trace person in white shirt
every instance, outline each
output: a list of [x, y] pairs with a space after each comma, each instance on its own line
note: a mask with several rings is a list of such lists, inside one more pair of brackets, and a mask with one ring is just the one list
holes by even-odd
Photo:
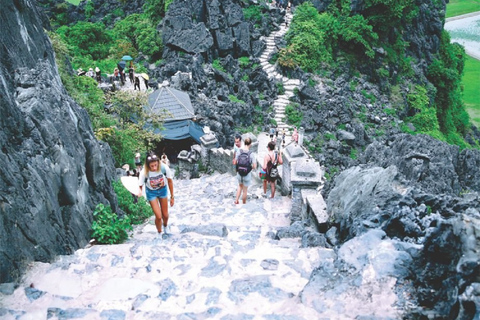
[[170, 206], [174, 206], [174, 200], [173, 175], [168, 165], [162, 163], [157, 155], [153, 153], [149, 153], [146, 158], [144, 168], [140, 173], [139, 178], [139, 190], [138, 197], [142, 196], [142, 190], [145, 185], [145, 191], [146, 197], [150, 204], [155, 215], [155, 224], [159, 235], [161, 235], [163, 229], [164, 233], [162, 237], [165, 238], [170, 233], [170, 229], [168, 225], [169, 214], [168, 213], [168, 198], [167, 185], [170, 192]]

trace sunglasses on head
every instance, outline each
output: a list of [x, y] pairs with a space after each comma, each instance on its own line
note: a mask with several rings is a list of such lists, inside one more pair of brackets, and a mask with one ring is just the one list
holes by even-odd
[[147, 160], [151, 161], [149, 160], [156, 160], [159, 158], [155, 155], [151, 155], [153, 156], [149, 156], [148, 155]]

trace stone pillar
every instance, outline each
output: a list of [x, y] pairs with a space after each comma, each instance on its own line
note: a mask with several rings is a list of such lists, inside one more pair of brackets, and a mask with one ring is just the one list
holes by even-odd
[[303, 142], [305, 131], [306, 130], [302, 127], [300, 127], [298, 131], [299, 136], [298, 140], [298, 144], [299, 146], [303, 146]]
[[281, 187], [282, 195], [286, 196], [292, 193], [292, 183], [291, 185], [292, 171], [296, 162], [301, 159], [306, 158], [306, 155], [303, 149], [299, 146], [294, 144], [290, 144], [285, 148], [283, 150], [282, 156], [283, 162], [281, 179]]
[[201, 143], [201, 159], [204, 166], [208, 166], [210, 160], [209, 157], [209, 153], [211, 149], [216, 148], [218, 144], [218, 140], [212, 132], [209, 132], [201, 137], [200, 139]]
[[194, 169], [195, 164], [192, 160], [192, 158], [190, 158], [187, 150], [183, 150], [178, 154], [177, 158], [178, 162], [178, 178], [181, 179], [190, 179], [191, 177], [191, 173]]

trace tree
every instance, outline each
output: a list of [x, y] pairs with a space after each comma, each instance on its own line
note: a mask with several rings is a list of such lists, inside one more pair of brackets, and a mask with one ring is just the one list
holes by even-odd
[[110, 49], [113, 45], [113, 37], [111, 32], [105, 29], [105, 26], [101, 23], [93, 23], [81, 21], [70, 27], [68, 26], [63, 26], [56, 30], [57, 32], [68, 45], [71, 51], [74, 56], [88, 56], [95, 60], [99, 60], [107, 58]]

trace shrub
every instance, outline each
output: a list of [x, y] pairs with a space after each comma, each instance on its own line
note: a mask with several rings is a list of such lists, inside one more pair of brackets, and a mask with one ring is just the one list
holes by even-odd
[[212, 63], [212, 67], [217, 70], [222, 72], [226, 72], [226, 71], [222, 65], [221, 64], [219, 59], [215, 59]]
[[230, 95], [228, 96], [230, 101], [234, 103], [238, 103], [245, 104], [245, 101], [239, 99], [234, 95]]
[[238, 60], [239, 64], [241, 68], [247, 68], [250, 62], [250, 61], [249, 57], [240, 57]]
[[299, 110], [298, 105], [299, 104], [288, 104], [285, 108], [285, 112], [287, 123], [295, 126], [298, 127], [300, 126], [303, 119], [303, 115], [301, 111]]
[[103, 244], [116, 244], [121, 243], [127, 239], [128, 235], [127, 230], [132, 230], [128, 216], [121, 219], [119, 219], [117, 215], [113, 213], [110, 206], [106, 206], [102, 204], [98, 204], [93, 214], [94, 218], [92, 226], [93, 231], [92, 236], [98, 243]]
[[150, 206], [143, 197], [138, 199], [137, 203], [134, 203], [134, 198], [130, 192], [124, 187], [120, 181], [114, 181], [112, 184], [115, 192], [117, 196], [119, 207], [127, 214], [129, 218], [131, 223], [135, 225], [143, 223], [148, 218], [153, 215], [153, 211], [152, 211]]
[[70, 27], [68, 26], [63, 26], [56, 30], [57, 32], [70, 47], [70, 50], [74, 56], [89, 56], [94, 60], [99, 60], [104, 59], [108, 56], [110, 48], [114, 45], [113, 41], [114, 37], [111, 31], [105, 29], [105, 26], [101, 23], [91, 23], [81, 21]]
[[131, 14], [124, 19], [117, 22], [113, 28], [116, 39], [129, 39], [135, 49], [145, 54], [154, 56], [156, 55], [160, 55], [163, 49], [162, 40], [154, 26], [145, 14]]
[[244, 8], [243, 11], [244, 16], [247, 21], [251, 21], [255, 24], [259, 24], [262, 20], [263, 14], [262, 16], [261, 10], [259, 6], [251, 5], [251, 6]]

